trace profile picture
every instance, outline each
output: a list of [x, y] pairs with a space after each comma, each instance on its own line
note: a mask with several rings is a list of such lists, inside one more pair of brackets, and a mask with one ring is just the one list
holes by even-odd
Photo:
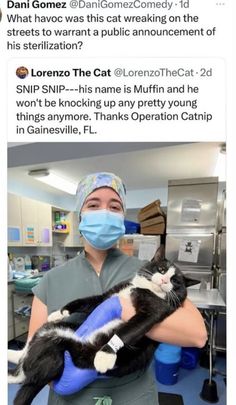
[[0, 23], [2, 18], [2, 12], [0, 7]]
[[23, 79], [28, 76], [29, 72], [27, 68], [23, 66], [19, 67], [16, 70], [16, 75], [21, 79]]

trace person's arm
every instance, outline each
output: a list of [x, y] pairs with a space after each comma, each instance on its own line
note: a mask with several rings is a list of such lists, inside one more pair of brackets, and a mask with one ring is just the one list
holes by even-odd
[[[207, 338], [207, 333], [203, 319], [200, 313], [190, 300], [186, 299], [181, 307], [159, 324], [156, 324], [147, 335], [152, 339], [158, 341], [177, 345], [185, 347], [197, 347], [201, 348], [205, 345]], [[122, 306], [122, 319], [128, 320], [136, 313], [129, 299], [120, 299]]]
[[35, 296], [34, 295], [31, 312], [30, 322], [29, 326], [28, 339], [30, 339], [34, 334], [47, 320], [48, 314], [47, 307], [40, 299]]

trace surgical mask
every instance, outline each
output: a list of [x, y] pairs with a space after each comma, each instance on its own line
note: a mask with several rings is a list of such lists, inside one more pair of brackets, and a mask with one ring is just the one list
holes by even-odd
[[95, 211], [86, 211], [81, 213], [81, 221], [79, 225], [79, 229], [81, 233], [87, 242], [96, 249], [105, 250], [110, 248], [125, 234], [124, 217], [121, 213], [116, 213], [106, 210], [97, 210]]

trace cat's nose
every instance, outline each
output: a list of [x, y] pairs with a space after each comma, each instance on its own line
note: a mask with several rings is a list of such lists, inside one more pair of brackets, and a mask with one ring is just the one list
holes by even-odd
[[169, 277], [167, 276], [162, 276], [161, 279], [161, 284], [167, 284], [169, 281]]

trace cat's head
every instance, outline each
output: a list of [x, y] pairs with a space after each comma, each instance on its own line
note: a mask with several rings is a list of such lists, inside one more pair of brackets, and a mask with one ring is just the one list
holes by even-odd
[[191, 279], [183, 275], [179, 268], [164, 257], [164, 246], [161, 246], [157, 251], [153, 259], [139, 270], [138, 275], [144, 278], [149, 282], [154, 293], [162, 298], [165, 298], [169, 294], [177, 293], [184, 297], [186, 296], [186, 288], [199, 283], [199, 281]]

